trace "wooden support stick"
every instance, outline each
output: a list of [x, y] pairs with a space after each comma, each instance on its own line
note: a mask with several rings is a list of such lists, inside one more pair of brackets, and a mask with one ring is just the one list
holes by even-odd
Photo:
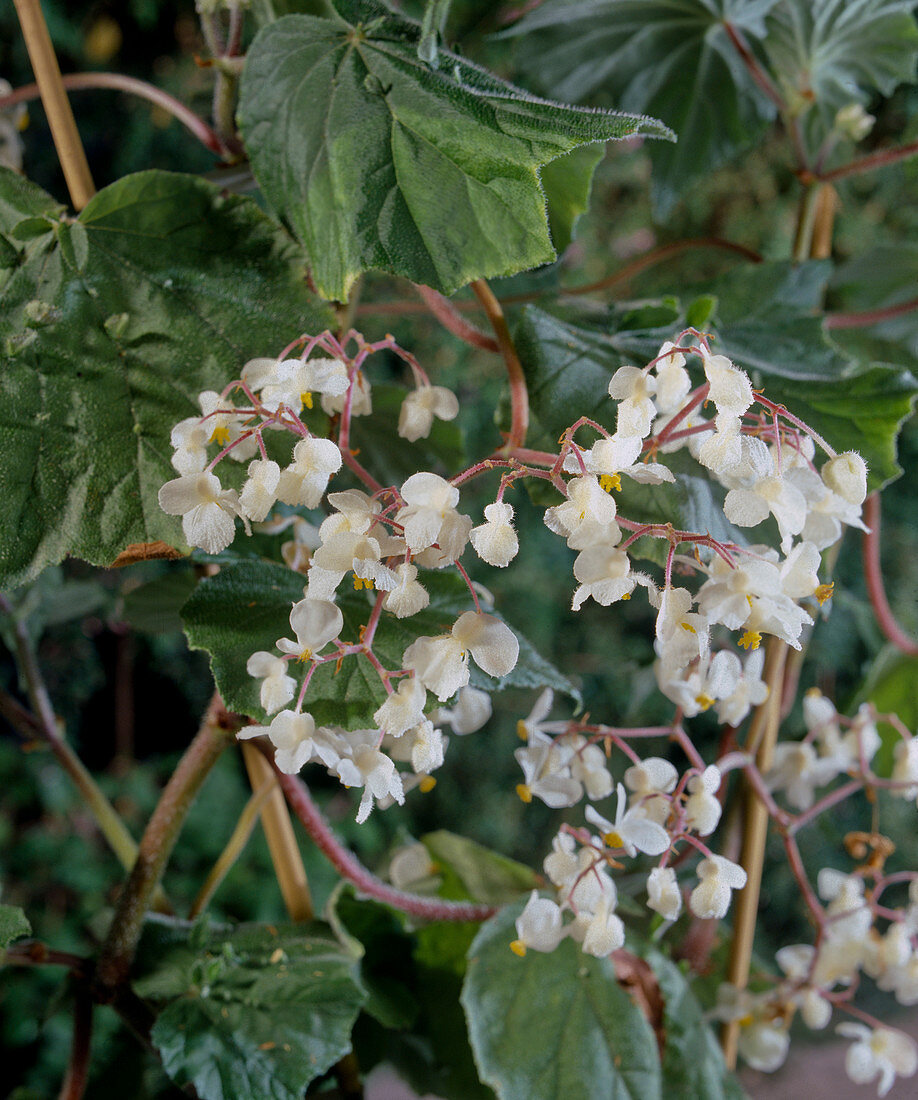
[[70, 105], [62, 81], [60, 70], [40, 5], [40, 0], [14, 0], [16, 10], [53, 138], [73, 206], [78, 211], [83, 209], [95, 193], [95, 188]]

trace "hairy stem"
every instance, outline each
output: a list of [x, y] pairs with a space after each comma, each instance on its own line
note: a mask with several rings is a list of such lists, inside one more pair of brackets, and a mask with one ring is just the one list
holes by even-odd
[[893, 149], [886, 149], [866, 156], [835, 169], [821, 174], [819, 178], [824, 182], [834, 181], [851, 175], [864, 173], [893, 164], [905, 159], [918, 155], [918, 141]]
[[242, 720], [227, 712], [219, 696], [214, 694], [201, 726], [166, 785], [142, 837], [134, 866], [121, 894], [106, 941], [102, 949], [96, 973], [96, 998], [103, 1002], [112, 1000], [127, 978], [141, 933], [144, 918], [190, 808], [206, 777], [240, 725]]
[[523, 370], [504, 315], [499, 302], [484, 279], [477, 279], [471, 283], [471, 287], [486, 313], [494, 331], [508, 372], [511, 401], [511, 428], [506, 444], [508, 450], [523, 447], [528, 428], [529, 416], [528, 390]]
[[[225, 150], [218, 136], [207, 123], [177, 99], [161, 89], [134, 77], [116, 73], [94, 72], [63, 75], [62, 86], [67, 90], [114, 89], [145, 99], [168, 112], [208, 149], [219, 155], [223, 155]], [[38, 83], [23, 86], [4, 96], [0, 96], [0, 110], [39, 98], [40, 92]]]
[[416, 289], [430, 311], [443, 326], [456, 337], [472, 346], [495, 352], [501, 351], [497, 340], [466, 320], [446, 297], [429, 287], [417, 283]]
[[869, 530], [864, 533], [862, 544], [864, 571], [869, 598], [879, 625], [885, 637], [904, 653], [910, 656], [918, 656], [918, 644], [905, 633], [896, 620], [886, 596], [882, 575], [880, 559], [880, 535], [881, 513], [879, 493], [872, 493], [865, 501], [863, 511], [864, 521]]
[[289, 917], [294, 922], [311, 920], [314, 916], [313, 904], [306, 874], [282, 791], [272, 768], [264, 756], [250, 742], [242, 742], [244, 761], [253, 790], [266, 792], [267, 801], [261, 807], [261, 819], [278, 882]]
[[484, 921], [496, 912], [496, 907], [476, 903], [455, 902], [409, 894], [383, 882], [364, 868], [354, 856], [338, 842], [305, 785], [298, 777], [278, 772], [277, 777], [291, 808], [318, 847], [343, 877], [354, 884], [360, 893], [418, 917], [429, 920], [460, 921]]
[[[748, 982], [759, 900], [768, 822], [768, 809], [750, 786], [744, 793], [744, 825], [740, 862], [747, 874], [747, 883], [738, 896], [734, 914], [733, 935], [726, 979], [739, 989], [745, 988]], [[749, 727], [746, 750], [754, 754], [758, 771], [764, 775], [771, 766], [780, 723], [781, 688], [787, 644], [775, 638], [770, 638], [762, 677], [770, 689], [768, 697], [756, 710]], [[723, 1024], [721, 1043], [728, 1068], [735, 1068], [740, 1024], [734, 1020]]]

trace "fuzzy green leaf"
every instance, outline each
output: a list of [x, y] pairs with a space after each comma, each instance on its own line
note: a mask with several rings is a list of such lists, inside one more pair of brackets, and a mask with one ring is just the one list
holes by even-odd
[[242, 926], [234, 931], [215, 929], [201, 937], [195, 928], [188, 942], [160, 951], [153, 971], [137, 982], [140, 994], [157, 1000], [168, 999], [150, 1034], [167, 1073], [178, 1086], [192, 1085], [203, 1100], [299, 1100], [308, 1084], [351, 1050], [350, 1033], [366, 994], [359, 982], [356, 962], [322, 924], [272, 927], [261, 925]]
[[[304, 576], [278, 565], [256, 560], [225, 565], [216, 576], [204, 579], [181, 611], [190, 647], [208, 651], [216, 684], [228, 707], [265, 723], [267, 717], [259, 704], [259, 683], [246, 673], [246, 660], [257, 650], [273, 651], [278, 637], [290, 636], [289, 613], [293, 603], [303, 598]], [[311, 679], [304, 706], [319, 725], [338, 725], [350, 730], [372, 726], [372, 714], [387, 697], [379, 677], [365, 656], [349, 656], [336, 671], [335, 661], [319, 666]], [[431, 595], [429, 606], [417, 615], [400, 621], [385, 611], [374, 640], [374, 655], [390, 670], [401, 668], [404, 649], [419, 636], [447, 633], [457, 617], [472, 606], [467, 590], [458, 576], [441, 573], [423, 573], [420, 579]], [[471, 683], [486, 690], [550, 686], [579, 699], [571, 683], [538, 654], [525, 639], [520, 639], [520, 656], [516, 668], [500, 681], [474, 671]], [[365, 593], [340, 593], [337, 602], [345, 618], [342, 641], [356, 643], [361, 626], [367, 624], [372, 606]]]
[[639, 134], [669, 138], [668, 129], [650, 118], [564, 106], [539, 100], [443, 49], [437, 51], [437, 69], [418, 58], [419, 25], [396, 16], [377, 0], [334, 0], [334, 18], [289, 16], [261, 29], [250, 49], [242, 82], [239, 119], [255, 174], [270, 206], [306, 246], [316, 285], [324, 296], [343, 300], [362, 271], [380, 269], [450, 293], [476, 278], [507, 275], [554, 260], [538, 169], [580, 145]]
[[656, 1042], [650, 1025], [625, 991], [617, 983], [612, 961], [585, 956], [571, 939], [564, 939], [554, 952], [544, 954], [532, 951], [520, 959], [508, 947], [515, 938], [514, 921], [523, 907], [519, 904], [505, 909], [484, 925], [469, 950], [469, 964], [462, 995], [473, 1050], [483, 1080], [494, 1088], [502, 1100], [563, 1100], [583, 1094], [601, 1100], [661, 1100], [661, 1074]]
[[487, 904], [498, 905], [514, 900], [523, 892], [529, 892], [537, 886], [538, 878], [530, 868], [464, 837], [446, 830], [439, 830], [422, 836], [422, 842], [439, 869], [452, 872], [463, 892], [464, 897]]
[[777, 0], [680, 0], [679, 4], [658, 0], [546, 0], [507, 33], [523, 36], [518, 56], [524, 77], [545, 94], [575, 102], [611, 100], [626, 110], [651, 113], [678, 133], [678, 145], [651, 147], [653, 196], [658, 213], [664, 218], [689, 186], [751, 143], [775, 114], [774, 107], [753, 81], [723, 26], [728, 21], [753, 41], [764, 33], [764, 16]]
[[180, 525], [157, 506], [157, 489], [171, 477], [169, 434], [174, 423], [199, 411], [195, 396], [203, 389], [224, 387], [254, 355], [274, 354], [299, 331], [324, 329], [332, 318], [304, 287], [300, 255], [250, 199], [226, 196], [204, 180], [161, 172], [146, 172], [125, 178], [99, 192], [74, 222], [63, 220], [55, 200], [4, 168], [0, 172], [0, 236], [14, 252], [0, 254], [4, 307], [0, 320], [0, 478], [0, 585], [14, 587], [70, 554], [108, 566], [128, 544], [159, 540], [181, 545]]

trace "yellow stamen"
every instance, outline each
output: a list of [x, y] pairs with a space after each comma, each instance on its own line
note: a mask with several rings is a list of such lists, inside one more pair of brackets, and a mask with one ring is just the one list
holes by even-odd
[[311, 391], [305, 391], [300, 394], [300, 399], [303, 406], [308, 409], [313, 409], [313, 397]]
[[360, 591], [364, 589], [371, 590], [374, 588], [374, 583], [372, 579], [368, 578], [364, 579], [359, 577], [355, 574], [353, 581], [353, 586], [356, 591]]
[[527, 804], [531, 803], [532, 799], [532, 792], [530, 787], [525, 784], [518, 784], [516, 787], [516, 792], [521, 801]]
[[702, 711], [705, 711], [713, 705], [715, 700], [709, 696], [703, 693], [696, 696], [695, 701], [701, 708]]
[[739, 640], [739, 644], [742, 648], [755, 650], [758, 649], [762, 639], [762, 635], [756, 631], [746, 631]]
[[621, 477], [618, 473], [611, 475], [605, 474], [600, 476], [600, 485], [603, 490], [607, 492], [614, 490], [621, 491]]
[[693, 634], [697, 633], [695, 629], [692, 625], [687, 622], [683, 621], [680, 625], [685, 630]]
[[229, 442], [229, 429], [225, 426], [216, 426], [213, 431], [208, 443], [216, 442], [221, 446], [226, 446]]
[[620, 834], [613, 830], [603, 835], [603, 840], [606, 845], [611, 848], [624, 848], [624, 841]]
[[516, 730], [517, 736], [524, 741], [528, 741], [529, 732], [524, 720], [521, 719], [517, 721]]
[[621, 599], [624, 600], [630, 600], [631, 598], [631, 592], [627, 592], [622, 594]]
[[814, 594], [821, 606], [823, 604], [832, 597], [834, 588], [834, 582], [819, 585], [816, 589]]
[[525, 957], [527, 950], [526, 945], [520, 940], [513, 940], [509, 946], [513, 953], [520, 957]]
[[312, 653], [309, 648], [305, 648], [298, 656], [296, 660], [303, 663], [310, 661], [312, 658]]
[[26, 130], [30, 123], [30, 117], [28, 111], [24, 111], [17, 122], [17, 128], [20, 133]]
[[427, 793], [434, 789], [437, 783], [437, 778], [430, 776], [425, 776], [420, 781], [419, 788], [422, 793]]

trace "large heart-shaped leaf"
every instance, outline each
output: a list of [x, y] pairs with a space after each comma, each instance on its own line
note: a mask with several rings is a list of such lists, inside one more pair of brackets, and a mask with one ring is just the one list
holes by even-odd
[[519, 59], [524, 77], [546, 94], [573, 101], [610, 99], [628, 110], [652, 113], [677, 131], [678, 145], [651, 148], [653, 196], [658, 213], [664, 218], [688, 186], [754, 140], [776, 111], [754, 82], [723, 27], [728, 21], [754, 42], [764, 33], [764, 16], [777, 0], [546, 0], [507, 33], [521, 36]]
[[581, 145], [639, 134], [668, 138], [670, 131], [650, 118], [564, 106], [539, 100], [455, 55], [439, 49], [436, 68], [418, 58], [419, 25], [397, 17], [376, 0], [334, 0], [335, 17], [288, 16], [262, 29], [251, 46], [242, 82], [239, 118], [256, 177], [270, 205], [303, 242], [310, 256], [314, 282], [325, 297], [343, 299], [361, 272], [379, 268], [450, 293], [475, 278], [508, 275], [554, 259], [538, 168]]
[[204, 180], [161, 172], [146, 172], [124, 178], [96, 195], [75, 221], [64, 217], [55, 200], [4, 168], [0, 174], [0, 278], [5, 301], [0, 320], [0, 550], [0, 584], [13, 587], [69, 554], [108, 566], [129, 543], [182, 542], [178, 520], [163, 514], [157, 503], [158, 487], [171, 477], [169, 434], [174, 423], [199, 411], [195, 398], [202, 389], [223, 387], [253, 355], [276, 354], [287, 340], [305, 330], [320, 331], [332, 321], [327, 311], [304, 287], [302, 257], [250, 199], [228, 196]]
[[493, 1087], [502, 1100], [563, 1100], [582, 1095], [600, 1100], [658, 1100], [661, 1096], [660, 1064], [653, 1031], [640, 1010], [617, 983], [612, 961], [585, 956], [571, 939], [565, 939], [553, 953], [530, 952], [520, 959], [509, 949], [521, 904], [506, 908], [484, 925], [469, 950], [469, 964], [462, 995], [471, 1041], [482, 1079]]

